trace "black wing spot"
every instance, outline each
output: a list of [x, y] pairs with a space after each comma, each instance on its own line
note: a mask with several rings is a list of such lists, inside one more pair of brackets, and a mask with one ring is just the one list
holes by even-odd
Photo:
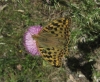
[[47, 50], [50, 50], [50, 48], [47, 48]]
[[48, 52], [49, 55], [51, 55], [51, 52]]
[[50, 32], [53, 34], [55, 34], [55, 32], [53, 31]]
[[57, 28], [54, 28], [55, 31], [57, 31]]
[[46, 50], [42, 50], [42, 53], [47, 53], [47, 51]]
[[53, 27], [49, 25], [47, 28], [48, 30], [52, 30], [53, 28]]
[[60, 28], [60, 30], [63, 30], [63, 28]]

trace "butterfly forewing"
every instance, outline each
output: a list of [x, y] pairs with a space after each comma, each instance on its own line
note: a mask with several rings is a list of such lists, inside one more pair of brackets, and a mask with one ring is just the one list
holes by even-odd
[[42, 30], [39, 34], [39, 36], [37, 36], [37, 44], [39, 48], [39, 50], [44, 59], [51, 63], [51, 65], [58, 67], [62, 65], [62, 58], [63, 58], [65, 54], [66, 56], [68, 51], [68, 47], [70, 32], [70, 28], [69, 30], [70, 22], [71, 22], [70, 18], [60, 18], [60, 19], [52, 21], [52, 22], [45, 27], [44, 26]]

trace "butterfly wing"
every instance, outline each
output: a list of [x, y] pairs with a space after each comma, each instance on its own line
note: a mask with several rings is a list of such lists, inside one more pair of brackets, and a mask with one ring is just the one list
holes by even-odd
[[68, 53], [68, 49], [65, 48], [68, 48], [69, 38], [70, 32], [69, 34], [69, 30], [70, 20], [71, 22], [70, 18], [61, 18], [57, 20], [55, 20], [49, 24], [45, 27], [43, 29], [39, 34], [40, 35], [33, 37], [35, 38], [37, 42], [37, 46], [39, 46], [39, 50], [44, 59], [50, 62], [51, 64], [52, 65], [57, 67], [61, 66], [62, 62], [62, 57], [63, 59], [64, 53], [65, 55], [67, 51]]
[[52, 65], [56, 67], [60, 67], [62, 63], [62, 60], [63, 54], [62, 50], [60, 50], [54, 47], [44, 48], [41, 47], [40, 49], [40, 53], [41, 52], [44, 59], [46, 60]]

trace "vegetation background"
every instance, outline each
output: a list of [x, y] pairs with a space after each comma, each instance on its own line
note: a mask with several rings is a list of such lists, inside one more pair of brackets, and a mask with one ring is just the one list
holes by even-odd
[[[0, 82], [100, 82], [100, 0], [0, 0]], [[23, 36], [25, 32], [25, 31], [29, 26], [38, 25], [42, 24], [44, 26], [50, 22], [51, 20], [56, 19], [60, 17], [64, 17], [67, 16], [71, 17], [72, 21], [71, 26], [71, 33], [69, 49], [69, 56], [67, 57], [66, 66], [65, 68], [56, 68], [51, 66], [45, 65], [43, 67], [43, 59], [40, 57], [33, 57], [28, 53], [25, 50], [23, 44]]]

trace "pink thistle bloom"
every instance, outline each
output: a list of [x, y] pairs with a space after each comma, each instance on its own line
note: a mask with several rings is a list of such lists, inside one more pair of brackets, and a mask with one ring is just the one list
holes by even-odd
[[41, 31], [42, 27], [38, 25], [39, 26], [32, 26], [28, 28], [24, 35], [24, 44], [25, 48], [28, 52], [34, 56], [35, 55], [40, 55], [40, 54], [37, 47], [36, 43], [36, 39], [35, 41], [34, 38], [31, 36], [36, 35]]

